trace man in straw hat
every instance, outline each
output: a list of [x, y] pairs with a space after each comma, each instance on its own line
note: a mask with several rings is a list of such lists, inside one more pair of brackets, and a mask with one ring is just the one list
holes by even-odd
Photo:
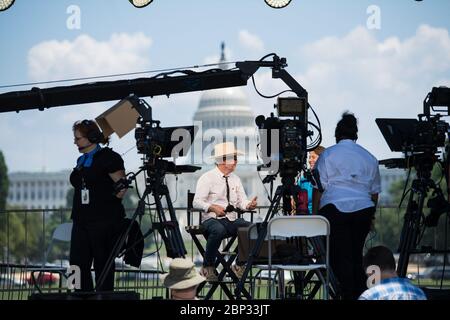
[[169, 273], [162, 276], [163, 278], [163, 285], [167, 288], [171, 290], [170, 293], [171, 299], [178, 300], [196, 300], [196, 294], [197, 288], [199, 284], [205, 281], [205, 277], [201, 276], [195, 269], [194, 264], [189, 260], [181, 258], [174, 258], [169, 267]]
[[[196, 192], [193, 202], [194, 207], [203, 210], [202, 217], [202, 223], [206, 232], [207, 241], [203, 266], [201, 273], [205, 276], [208, 281], [217, 281], [217, 276], [215, 272], [215, 268], [216, 254], [223, 239], [237, 234], [237, 229], [241, 227], [248, 227], [251, 223], [241, 218], [237, 218], [237, 210], [253, 210], [257, 207], [256, 196], [252, 200], [248, 200], [243, 186], [239, 177], [232, 172], [236, 169], [237, 161], [237, 156], [244, 154], [236, 149], [234, 143], [230, 142], [215, 144], [213, 159], [214, 157], [216, 164], [215, 168], [203, 174], [197, 182]], [[232, 267], [239, 278], [244, 270], [243, 266], [235, 266]]]

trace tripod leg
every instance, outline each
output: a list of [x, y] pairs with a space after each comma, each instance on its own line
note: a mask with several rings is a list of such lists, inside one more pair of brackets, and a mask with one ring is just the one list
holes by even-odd
[[244, 288], [244, 284], [252, 266], [254, 261], [259, 254], [264, 240], [266, 236], [267, 232], [267, 226], [268, 222], [272, 217], [276, 211], [275, 210], [279, 205], [282, 197], [283, 191], [282, 186], [279, 186], [276, 191], [275, 196], [273, 200], [266, 215], [265, 220], [262, 222], [261, 227], [258, 231], [258, 237], [256, 242], [248, 259], [246, 267], [244, 272], [241, 278], [236, 287], [235, 292], [236, 298], [239, 299]]
[[[423, 208], [426, 194], [426, 190], [418, 189], [410, 191], [411, 193], [404, 219], [404, 223], [400, 239], [399, 250], [399, 260], [397, 270], [398, 275], [402, 278], [406, 276], [409, 259], [411, 252], [418, 246], [418, 239], [420, 232], [421, 224], [421, 220], [423, 216]], [[418, 201], [413, 200], [416, 193], [418, 196]]]
[[[153, 189], [153, 194], [155, 202], [158, 215], [159, 223], [155, 223], [160, 234], [165, 244], [167, 252], [167, 256], [173, 258], [183, 257], [184, 258], [187, 252], [181, 235], [173, 206], [168, 191], [167, 186], [163, 185], [159, 185], [158, 187], [154, 186]], [[161, 200], [161, 196], [165, 196], [167, 203], [171, 221], [167, 221], [164, 210]]]
[[136, 219], [139, 214], [143, 214], [145, 209], [145, 200], [146, 196], [150, 193], [150, 189], [146, 189], [143, 195], [141, 200], [140, 200], [131, 220], [130, 223], [125, 232], [122, 233], [117, 240], [105, 265], [98, 279], [96, 279], [96, 284], [95, 288], [96, 290], [102, 286], [106, 278], [108, 273], [111, 269], [115, 260], [122, 248], [132, 228], [133, 223]]
[[176, 242], [177, 253], [180, 257], [184, 257], [187, 253], [179, 227], [178, 220], [177, 220], [175, 212], [168, 188], [164, 184], [164, 194], [166, 198], [166, 201], [168, 206], [170, 218], [172, 222], [174, 224], [173, 235], [175, 244]]

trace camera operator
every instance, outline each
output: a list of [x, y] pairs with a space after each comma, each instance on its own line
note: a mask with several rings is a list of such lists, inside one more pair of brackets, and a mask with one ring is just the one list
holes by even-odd
[[365, 282], [366, 278], [362, 264], [362, 252], [366, 237], [369, 232], [374, 215], [380, 189], [380, 176], [377, 159], [365, 149], [356, 143], [358, 130], [357, 121], [353, 114], [344, 113], [335, 130], [336, 145], [326, 149], [320, 156], [316, 165], [324, 191], [322, 195], [316, 188], [314, 192], [313, 210], [315, 214], [319, 208], [319, 213], [329, 220], [331, 228], [330, 241], [330, 264], [332, 269], [341, 285], [343, 299], [357, 299], [366, 288]]
[[[92, 291], [94, 287], [92, 282], [91, 269], [92, 262], [94, 262], [95, 276], [98, 280], [111, 253], [117, 234], [121, 227], [122, 218], [126, 215], [121, 201], [127, 189], [122, 189], [116, 194], [114, 190], [114, 183], [125, 176], [124, 163], [120, 155], [108, 148], [102, 148], [99, 144], [107, 144], [110, 139], [104, 137], [96, 123], [91, 120], [76, 121], [73, 126], [74, 142], [82, 155], [78, 158], [76, 166], [70, 176], [70, 181], [75, 190], [73, 199], [72, 212], [73, 227], [71, 237], [70, 264], [79, 266], [81, 273], [81, 291]], [[112, 291], [114, 287], [114, 266], [112, 266], [101, 286], [96, 289], [99, 291]]]
[[[216, 253], [220, 246], [221, 242], [224, 238], [233, 236], [237, 234], [237, 229], [241, 227], [248, 227], [251, 223], [241, 218], [237, 218], [237, 210], [253, 210], [257, 207], [256, 196], [252, 200], [248, 200], [246, 194], [239, 177], [232, 172], [236, 169], [238, 155], [243, 153], [237, 150], [232, 142], [226, 142], [215, 145], [214, 152], [214, 156], [216, 163], [216, 167], [202, 175], [197, 183], [196, 191], [193, 203], [194, 207], [198, 208], [204, 211], [202, 215], [202, 224], [206, 231], [207, 241], [203, 266], [201, 273], [209, 281], [217, 281], [217, 276], [215, 273], [215, 267]], [[234, 265], [233, 267], [237, 277], [241, 276], [245, 268], [241, 266]]]

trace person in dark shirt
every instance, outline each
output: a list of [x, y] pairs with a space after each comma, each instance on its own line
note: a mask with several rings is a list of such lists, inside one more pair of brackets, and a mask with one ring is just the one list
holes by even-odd
[[[124, 189], [115, 194], [113, 184], [125, 176], [124, 162], [119, 154], [106, 147], [102, 148], [99, 144], [107, 144], [110, 138], [104, 137], [96, 123], [91, 120], [76, 121], [73, 126], [74, 142], [82, 156], [78, 158], [76, 165], [70, 176], [70, 181], [74, 189], [74, 193], [71, 218], [73, 222], [70, 253], [70, 264], [79, 266], [81, 274], [81, 291], [93, 291], [94, 289], [91, 273], [91, 267], [94, 262], [95, 277], [97, 282], [111, 253], [125, 215], [125, 211], [121, 201], [127, 189]], [[97, 283], [97, 291], [112, 291], [114, 287], [114, 267], [112, 265], [100, 287]]]

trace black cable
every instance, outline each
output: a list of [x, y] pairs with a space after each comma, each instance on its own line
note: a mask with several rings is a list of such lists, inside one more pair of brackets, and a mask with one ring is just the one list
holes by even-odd
[[255, 82], [253, 74], [252, 76], [252, 82], [254, 87], [256, 91], [261, 97], [268, 98], [272, 98], [277, 97], [282, 94], [287, 92], [291, 92], [295, 93], [295, 92], [289, 89], [290, 90], [285, 90], [279, 93], [275, 94], [271, 96], [267, 96], [259, 92], [257, 88]]
[[267, 197], [270, 203], [271, 201], [272, 203], [272, 199], [265, 185], [261, 176], [260, 171], [257, 171], [258, 175], [258, 176], [260, 179], [264, 189], [266, 193]]
[[274, 53], [269, 53], [271, 54], [268, 54], [262, 57], [259, 61], [263, 61], [264, 60], [268, 57], [273, 56], [278, 56]]
[[[404, 199], [406, 196], [411, 190], [410, 188], [408, 191], [406, 191], [409, 181], [412, 168], [410, 166], [409, 169], [406, 181], [405, 182], [405, 183], [402, 196], [399, 204], [398, 209], [400, 209]], [[408, 168], [408, 163], [407, 166]]]
[[315, 111], [313, 107], [308, 102], [308, 108], [311, 109], [311, 110], [313, 113], [317, 121], [318, 125], [321, 131], [321, 125], [320, 120]]
[[137, 179], [135, 179], [135, 185], [136, 193], [138, 197], [138, 199], [141, 199], [141, 196], [139, 192], [137, 181]]
[[[145, 202], [145, 201], [144, 199], [144, 204], [150, 207], [156, 204], [156, 202], [154, 203]], [[144, 181], [147, 181], [147, 178], [145, 170], [144, 173]], [[138, 193], [139, 200], [142, 200], [142, 198]], [[150, 195], [147, 195], [147, 200], [149, 196]]]
[[[156, 246], [156, 250], [142, 257], [146, 257], [154, 254], [159, 252], [161, 250], [163, 243], [162, 238], [160, 242], [158, 241], [157, 236], [157, 232], [154, 232], [153, 234], [154, 242]], [[153, 217], [151, 213], [151, 209], [149, 206], [149, 215], [151, 224], [153, 225]]]
[[316, 139], [311, 143], [307, 146], [307, 151], [311, 151], [313, 150], [318, 146], [319, 146], [322, 141], [322, 135], [320, 127], [313, 123], [308, 121], [308, 125], [310, 125], [317, 129], [318, 135]]

